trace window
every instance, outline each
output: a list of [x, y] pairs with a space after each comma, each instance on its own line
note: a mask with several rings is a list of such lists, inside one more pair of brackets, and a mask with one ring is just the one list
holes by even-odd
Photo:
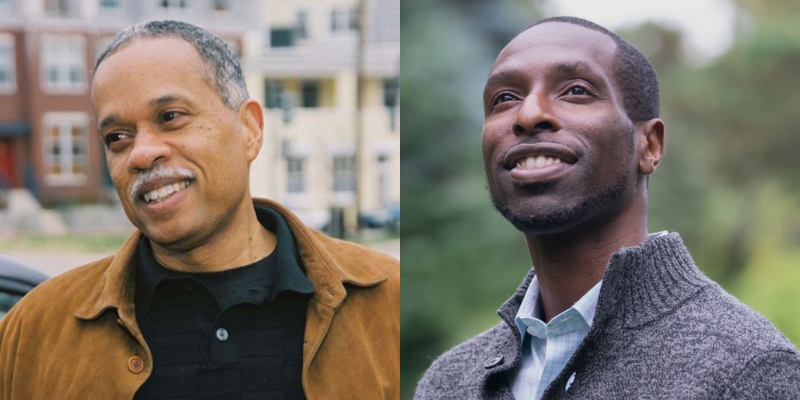
[[339, 32], [351, 30], [352, 31], [358, 31], [359, 23], [358, 7], [352, 7], [345, 9], [333, 9], [331, 12], [331, 32]]
[[43, 134], [45, 176], [47, 183], [53, 186], [76, 185], [85, 183], [87, 179], [88, 163], [88, 116], [84, 113], [73, 113], [51, 112], [45, 114], [43, 118]]
[[100, 0], [100, 5], [101, 9], [111, 10], [115, 10], [120, 8], [121, 6], [120, 1], [122, 0]]
[[265, 84], [265, 100], [266, 108], [271, 109], [281, 108], [283, 100], [283, 86], [280, 81], [268, 80]]
[[398, 107], [399, 87], [399, 79], [396, 77], [389, 79], [384, 79], [383, 83], [384, 105], [389, 108]]
[[42, 40], [42, 81], [43, 87], [47, 92], [70, 93], [80, 93], [86, 90], [86, 60], [85, 41], [82, 36], [75, 36], [43, 35]]
[[348, 27], [350, 30], [357, 31], [359, 28], [359, 9], [357, 6], [351, 8], [347, 11], [348, 15]]
[[16, 89], [16, 76], [14, 39], [13, 35], [5, 34], [0, 36], [0, 93], [13, 93]]
[[305, 190], [305, 182], [306, 160], [302, 157], [289, 156], [286, 158], [287, 166], [287, 193], [303, 193]]
[[392, 131], [396, 131], [398, 127], [397, 120], [398, 120], [399, 104], [399, 77], [388, 79], [384, 79], [383, 84], [384, 104], [388, 111], [389, 115], [389, 123]]
[[318, 81], [304, 81], [302, 84], [302, 101], [301, 106], [305, 108], [315, 108], [319, 107], [320, 101], [320, 85]]
[[118, 18], [123, 17], [124, 10], [123, 6], [124, 0], [99, 0], [99, 14], [104, 17], [111, 17]]
[[69, 0], [46, 0], [44, 5], [45, 9], [45, 15], [49, 17], [64, 17], [69, 15]]
[[387, 207], [391, 205], [390, 183], [391, 181], [389, 161], [389, 156], [386, 154], [379, 154], [377, 157], [378, 188], [380, 203], [382, 207]]
[[230, 2], [227, 0], [214, 0], [212, 3], [212, 9], [217, 12], [225, 12], [230, 10]]
[[159, 6], [167, 11], [172, 10], [182, 10], [188, 8], [188, 0], [159, 0]]
[[295, 45], [295, 36], [293, 28], [275, 28], [270, 30], [270, 47], [290, 47]]
[[334, 192], [355, 192], [356, 186], [355, 166], [356, 162], [355, 156], [334, 156], [333, 161], [333, 173], [334, 183], [333, 188]]
[[297, 12], [296, 28], [295, 26], [296, 35], [298, 39], [308, 39], [308, 15], [305, 10], [301, 10]]

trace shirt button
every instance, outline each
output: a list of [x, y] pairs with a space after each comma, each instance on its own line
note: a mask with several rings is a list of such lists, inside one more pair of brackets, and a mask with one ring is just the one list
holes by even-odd
[[188, 283], [186, 283], [184, 288], [187, 293], [192, 293], [194, 290], [194, 284], [190, 282]]
[[489, 369], [497, 365], [501, 364], [503, 360], [503, 356], [499, 354], [492, 357], [491, 357], [484, 362], [484, 368]]
[[128, 367], [130, 371], [137, 374], [141, 372], [144, 368], [144, 362], [141, 357], [136, 356], [132, 356], [128, 361]]
[[225, 341], [228, 339], [229, 335], [227, 330], [223, 328], [219, 328], [216, 332], [216, 336], [219, 341]]

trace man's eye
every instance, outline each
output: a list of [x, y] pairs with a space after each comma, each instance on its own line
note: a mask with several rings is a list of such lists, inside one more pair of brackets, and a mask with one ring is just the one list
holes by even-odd
[[163, 113], [161, 118], [163, 122], [169, 122], [173, 120], [178, 117], [178, 113], [174, 111], [169, 111], [164, 113]]
[[495, 103], [496, 104], [497, 104], [509, 101], [513, 101], [514, 99], [514, 97], [508, 94], [502, 94], [496, 98]]
[[585, 88], [578, 86], [574, 86], [576, 87], [572, 87], [569, 91], [569, 94], [574, 95], [585, 95], [589, 94], [587, 90]]
[[125, 138], [127, 135], [123, 133], [108, 133], [104, 138], [104, 142], [107, 147], [110, 147], [112, 144], [117, 142]]

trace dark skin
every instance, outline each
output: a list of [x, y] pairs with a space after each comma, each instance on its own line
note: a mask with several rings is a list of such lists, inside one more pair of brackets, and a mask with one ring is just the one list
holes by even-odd
[[623, 107], [623, 97], [613, 70], [613, 60], [616, 44], [611, 38], [599, 32], [568, 23], [552, 22], [535, 26], [519, 35], [499, 55], [491, 71], [484, 94], [483, 152], [489, 190], [495, 203], [505, 207], [510, 214], [532, 221], [523, 230], [537, 277], [546, 322], [570, 307], [602, 278], [612, 254], [620, 248], [636, 246], [647, 238], [647, 176], [656, 170], [665, 150], [664, 123], [658, 118], [645, 121], [631, 121]]

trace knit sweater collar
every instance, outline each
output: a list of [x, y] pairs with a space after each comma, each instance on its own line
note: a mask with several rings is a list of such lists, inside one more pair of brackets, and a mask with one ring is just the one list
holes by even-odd
[[[714, 284], [698, 270], [678, 234], [672, 233], [655, 237], [650, 237], [638, 245], [630, 248], [621, 248], [612, 255], [605, 273], [592, 328], [589, 335], [600, 326], [604, 329], [633, 328], [656, 320], [670, 313], [679, 305], [693, 296], [704, 287]], [[511, 334], [506, 339], [496, 342], [495, 353], [504, 355], [509, 363], [493, 372], [509, 369], [519, 361], [520, 334], [516, 327], [514, 319], [526, 292], [535, 274], [533, 268], [525, 278], [513, 296], [500, 307], [498, 314], [508, 326]]]

